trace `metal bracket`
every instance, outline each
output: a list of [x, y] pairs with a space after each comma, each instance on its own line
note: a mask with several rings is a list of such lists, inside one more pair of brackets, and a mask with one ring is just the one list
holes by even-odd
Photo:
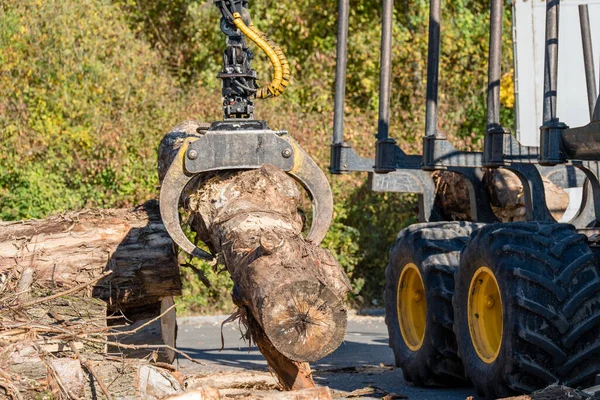
[[430, 222], [432, 217], [432, 211], [434, 207], [435, 195], [435, 186], [429, 173], [421, 170], [398, 170], [385, 174], [369, 173], [369, 183], [370, 189], [377, 192], [415, 193], [419, 195], [419, 222]]
[[373, 159], [363, 158], [357, 155], [352, 146], [344, 142], [344, 143], [331, 144], [331, 159], [329, 171], [333, 174], [342, 174], [356, 171], [367, 172], [373, 171], [375, 161]]
[[436, 170], [444, 170], [450, 167], [482, 167], [482, 152], [467, 152], [458, 150], [445, 138], [431, 135], [423, 137], [423, 169], [431, 171]]
[[569, 223], [573, 224], [577, 228], [581, 228], [596, 227], [600, 225], [600, 162], [596, 161], [577, 161], [572, 164], [583, 172], [587, 178], [583, 190], [582, 202], [579, 210], [577, 214]]
[[576, 160], [588, 160], [592, 161], [600, 159], [600, 140], [598, 139], [600, 134], [600, 121], [593, 121], [585, 126], [565, 129], [562, 132], [562, 141], [563, 149], [569, 159]]
[[294, 152], [290, 140], [276, 134], [272, 131], [208, 131], [190, 145], [185, 158], [185, 170], [191, 174], [228, 169], [254, 169], [259, 168], [266, 163], [272, 164], [285, 171], [290, 171], [294, 165]]
[[[396, 143], [394, 139], [389, 138], [385, 137], [387, 138], [377, 140], [376, 145], [376, 149], [375, 164], [374, 171], [377, 173], [388, 173], [396, 170], [397, 157], [399, 148]], [[404, 155], [403, 151], [401, 155]]]
[[499, 124], [489, 124], [485, 133], [483, 157], [483, 166], [488, 167], [497, 167], [505, 165], [504, 156], [504, 149], [506, 138], [511, 133]]
[[562, 146], [562, 132], [569, 128], [567, 125], [555, 119], [545, 124], [540, 128], [540, 156], [539, 161], [540, 165], [546, 165], [550, 166], [567, 162]]

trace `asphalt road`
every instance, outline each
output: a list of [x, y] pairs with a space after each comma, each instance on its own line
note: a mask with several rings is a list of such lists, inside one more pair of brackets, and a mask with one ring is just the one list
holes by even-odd
[[[387, 343], [387, 330], [383, 317], [354, 316], [350, 318], [345, 341], [335, 352], [318, 362], [310, 365], [315, 370], [314, 377], [317, 384], [329, 386], [333, 390], [349, 392], [370, 386], [377, 388], [376, 393], [361, 398], [381, 398], [386, 393], [394, 393], [404, 395], [413, 400], [437, 399], [444, 400], [463, 400], [474, 393], [473, 388], [445, 389], [425, 389], [412, 386], [404, 381], [401, 370], [393, 367], [393, 355]], [[180, 360], [180, 368], [184, 374], [201, 374], [205, 375], [249, 371], [267, 371], [266, 363], [255, 347], [249, 348], [242, 339], [237, 323], [226, 324], [223, 329], [225, 347], [221, 352], [221, 324], [228, 316], [212, 316], [183, 318], [179, 319], [178, 348], [206, 365], [198, 365], [186, 360]]]

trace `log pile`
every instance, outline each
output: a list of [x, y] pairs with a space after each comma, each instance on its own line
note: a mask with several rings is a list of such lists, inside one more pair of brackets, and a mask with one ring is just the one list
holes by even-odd
[[[490, 197], [491, 208], [500, 222], [526, 221], [526, 215], [523, 184], [515, 174], [505, 169], [491, 169], [483, 168], [484, 183]], [[444, 220], [455, 221], [472, 221], [468, 189], [464, 179], [459, 174], [448, 171], [437, 171], [432, 174], [436, 187], [436, 205]], [[546, 178], [542, 177], [549, 211], [556, 220], [560, 219], [569, 205], [569, 194]]]
[[[175, 355], [175, 313], [173, 296], [180, 294], [181, 286], [176, 252], [161, 222], [156, 201], [133, 210], [87, 210], [59, 215], [43, 220], [0, 223], [0, 388], [14, 398], [32, 398], [48, 392], [59, 398], [91, 398], [93, 393], [109, 393], [104, 382], [112, 382], [111, 394], [137, 395], [132, 384], [146, 363], [131, 357], [147, 357], [158, 362], [171, 362]], [[130, 372], [115, 375], [120, 367]]]
[[[227, 268], [234, 282], [232, 297], [239, 309], [235, 317], [240, 317], [248, 329], [248, 337], [254, 341], [285, 389], [303, 389], [315, 387], [308, 362], [317, 360], [332, 352], [340, 345], [345, 335], [347, 319], [344, 301], [350, 285], [345, 273], [329, 252], [305, 240], [302, 234], [304, 226], [297, 209], [301, 198], [299, 188], [291, 177], [273, 166], [267, 165], [257, 170], [212, 173], [201, 176], [190, 184], [182, 197], [182, 203], [190, 214], [191, 228]], [[189, 121], [176, 127], [165, 137], [159, 148], [159, 176], [163, 178], [185, 138], [202, 135], [208, 126], [194, 121]]]

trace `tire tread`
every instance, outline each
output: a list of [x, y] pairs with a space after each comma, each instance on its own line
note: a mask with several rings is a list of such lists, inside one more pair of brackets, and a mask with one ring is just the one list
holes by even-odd
[[466, 316], [466, 311], [459, 311], [465, 300], [464, 292], [454, 298], [456, 319], [454, 326], [458, 342], [458, 351], [476, 388], [489, 398], [497, 396], [507, 390], [512, 393], [527, 393], [554, 383], [572, 384], [591, 383], [596, 374], [600, 372], [600, 337], [596, 334], [600, 329], [600, 270], [597, 259], [588, 246], [585, 235], [577, 233], [573, 226], [566, 224], [530, 222], [490, 224], [476, 232], [465, 247], [461, 259], [461, 267], [456, 283], [456, 293], [467, 287], [470, 276], [467, 269], [469, 264], [487, 261], [495, 266], [491, 268], [506, 281], [500, 284], [504, 299], [509, 299], [509, 311], [511, 332], [508, 339], [503, 336], [503, 345], [511, 349], [502, 361], [506, 370], [488, 379], [496, 380], [492, 386], [480, 379], [480, 364], [472, 358], [473, 352], [469, 334], [465, 330], [466, 323], [462, 322]]

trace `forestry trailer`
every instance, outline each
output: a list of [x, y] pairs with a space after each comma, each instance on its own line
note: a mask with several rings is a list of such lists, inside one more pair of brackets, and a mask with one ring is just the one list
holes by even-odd
[[[471, 382], [482, 397], [493, 398], [533, 391], [557, 382], [574, 387], [592, 386], [600, 372], [600, 264], [593, 239], [600, 221], [600, 102], [597, 97], [592, 38], [588, 5], [564, 0], [562, 18], [570, 7], [580, 13], [574, 28], [561, 24], [561, 39], [566, 29], [580, 41], [567, 47], [584, 50], [559, 63], [559, 0], [537, 1], [514, 0], [515, 44], [518, 97], [517, 138], [500, 124], [500, 94], [503, 0], [491, 0], [490, 15], [486, 129], [482, 153], [458, 151], [438, 129], [437, 114], [441, 0], [430, 0], [425, 133], [422, 155], [406, 154], [389, 135], [392, 45], [393, 0], [383, 0], [379, 113], [375, 159], [361, 158], [344, 139], [344, 114], [349, 8], [349, 0], [339, 0], [338, 33], [334, 129], [330, 173], [368, 172], [371, 190], [418, 194], [420, 222], [401, 231], [392, 249], [386, 272], [385, 298], [389, 343], [407, 381], [424, 386], [454, 386]], [[221, 27], [228, 40], [222, 73], [225, 120], [216, 122], [197, 139], [185, 141], [162, 183], [160, 208], [165, 225], [175, 242], [186, 252], [207, 260], [213, 256], [189, 242], [179, 224], [178, 203], [184, 188], [196, 175], [210, 171], [252, 169], [271, 163], [293, 176], [307, 189], [313, 201], [314, 217], [308, 238], [318, 244], [330, 225], [333, 201], [327, 178], [287, 132], [269, 130], [267, 123], [253, 119], [254, 99], [279, 96], [290, 81], [290, 67], [281, 49], [253, 26], [247, 8], [249, 0], [214, 0], [222, 14]], [[515, 174], [522, 183], [527, 222], [500, 222], [492, 209], [482, 173], [483, 168], [508, 170]], [[468, 189], [471, 221], [444, 221], [434, 206], [436, 190], [432, 176], [433, 171], [450, 171], [461, 176]], [[581, 192], [581, 203], [574, 217], [565, 223], [556, 222], [547, 206], [543, 180], [563, 188]], [[272, 83], [259, 89], [246, 40], [252, 41], [267, 54], [274, 69]], [[562, 87], [558, 78], [558, 67], [580, 65], [584, 89], [574, 88], [577, 72], [561, 75]], [[565, 122], [582, 126], [570, 127], [559, 119], [559, 111], [569, 116]]]

